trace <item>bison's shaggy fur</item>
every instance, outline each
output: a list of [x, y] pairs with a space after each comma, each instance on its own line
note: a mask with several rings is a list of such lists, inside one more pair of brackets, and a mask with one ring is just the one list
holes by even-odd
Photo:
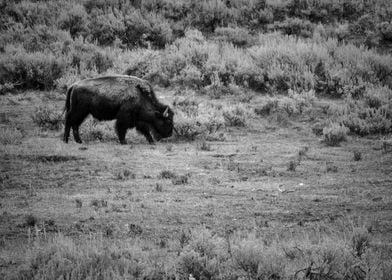
[[72, 128], [75, 142], [82, 143], [79, 134], [79, 127], [86, 117], [90, 114], [95, 118], [99, 120], [111, 120], [116, 119], [115, 127], [120, 143], [125, 144], [125, 137], [127, 129], [135, 127], [138, 131], [142, 133], [150, 143], [154, 142], [151, 132], [158, 141], [160, 138], [171, 137], [173, 128], [173, 112], [170, 107], [159, 102], [150, 84], [146, 81], [133, 76], [121, 75], [114, 75], [82, 80], [75, 83], [68, 88], [65, 107], [66, 113], [64, 140], [67, 144], [70, 133], [71, 126]]

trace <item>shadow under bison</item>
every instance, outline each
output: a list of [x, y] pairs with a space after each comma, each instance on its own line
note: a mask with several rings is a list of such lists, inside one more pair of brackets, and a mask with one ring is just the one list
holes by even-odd
[[72, 128], [75, 141], [78, 143], [82, 143], [79, 133], [79, 127], [89, 114], [90, 114], [99, 121], [116, 119], [115, 129], [121, 144], [126, 144], [125, 136], [128, 128], [134, 128], [145, 136], [150, 144], [154, 143], [153, 133], [155, 140], [172, 136], [173, 127], [173, 118], [174, 114], [170, 107], [159, 102], [155, 94], [151, 85], [146, 81], [133, 76], [121, 75], [113, 75], [83, 80], [75, 83], [68, 88], [65, 107], [66, 115], [64, 136], [63, 140], [67, 143]]

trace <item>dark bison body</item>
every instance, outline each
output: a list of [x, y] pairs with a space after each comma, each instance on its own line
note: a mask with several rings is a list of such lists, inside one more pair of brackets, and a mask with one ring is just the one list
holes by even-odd
[[157, 140], [171, 136], [173, 128], [173, 111], [166, 105], [159, 102], [150, 84], [146, 81], [132, 76], [120, 75], [114, 75], [82, 80], [71, 85], [67, 91], [66, 104], [65, 106], [66, 114], [64, 138], [64, 142], [68, 142], [71, 126], [72, 128], [75, 141], [79, 143], [82, 142], [79, 135], [79, 127], [86, 117], [90, 114], [95, 118], [99, 120], [111, 120], [116, 119], [115, 127], [120, 143], [125, 144], [125, 137], [127, 129], [136, 127], [137, 130], [143, 134], [150, 143], [154, 142], [151, 132]]

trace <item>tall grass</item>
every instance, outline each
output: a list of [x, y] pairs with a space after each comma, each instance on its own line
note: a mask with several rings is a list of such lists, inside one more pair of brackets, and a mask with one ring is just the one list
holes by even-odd
[[235, 232], [221, 236], [203, 228], [194, 230], [185, 236], [181, 235], [178, 240], [179, 244], [174, 246], [180, 251], [173, 253], [167, 251], [159, 256], [155, 254], [154, 246], [144, 246], [140, 240], [130, 240], [120, 243], [106, 238], [101, 235], [92, 235], [88, 238], [71, 238], [58, 234], [50, 238], [34, 240], [25, 255], [23, 263], [18, 266], [11, 278], [16, 279], [162, 279], [188, 279], [192, 277], [196, 279], [303, 279], [387, 279], [392, 267], [392, 260], [381, 253], [377, 247], [372, 245], [372, 235], [363, 227], [346, 227], [344, 232], [336, 231], [332, 234], [321, 233], [296, 235], [288, 239], [281, 237], [273, 241], [266, 237], [259, 237], [253, 232]]

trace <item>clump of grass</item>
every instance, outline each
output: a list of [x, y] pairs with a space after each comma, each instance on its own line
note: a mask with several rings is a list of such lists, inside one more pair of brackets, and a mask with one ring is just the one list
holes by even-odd
[[342, 141], [346, 141], [347, 139], [347, 134], [349, 130], [346, 126], [336, 123], [330, 123], [328, 126], [323, 129], [324, 142], [329, 146], [338, 146]]
[[14, 128], [13, 128], [4, 127], [0, 128], [0, 143], [3, 145], [13, 145], [20, 144], [23, 138], [23, 135], [18, 129]]
[[156, 192], [162, 192], [163, 190], [163, 186], [161, 184], [157, 183], [155, 184], [155, 188], [154, 188]]
[[186, 175], [179, 175], [173, 178], [172, 179], [172, 183], [173, 185], [177, 185], [188, 184], [188, 180], [190, 176], [189, 174], [184, 174]]
[[167, 145], [166, 146], [166, 151], [168, 152], [172, 152], [173, 150], [173, 144], [169, 144]]
[[53, 106], [51, 105], [44, 105], [35, 109], [35, 111], [32, 116], [33, 121], [40, 127], [43, 128], [53, 130], [57, 130], [61, 128], [63, 124], [63, 116], [62, 112], [61, 112]]
[[360, 258], [362, 257], [362, 256], [367, 250], [369, 246], [370, 240], [370, 235], [367, 229], [365, 228], [354, 228], [354, 229], [351, 240], [351, 244], [354, 251], [356, 255]]
[[204, 140], [205, 141], [203, 141], [197, 145], [197, 149], [203, 151], [211, 151], [211, 144], [210, 144]]
[[143, 228], [138, 224], [134, 224], [132, 223], [128, 225], [128, 229], [129, 231], [128, 233], [132, 235], [139, 235], [143, 233]]
[[136, 178], [136, 174], [135, 174], [128, 169], [124, 168], [121, 169], [116, 171], [115, 173], [115, 177], [117, 180], [121, 180], [134, 179]]
[[98, 208], [103, 208], [108, 206], [108, 202], [106, 200], [102, 199], [93, 199], [90, 203], [90, 205], [95, 207]]
[[331, 172], [335, 173], [338, 172], [338, 168], [337, 166], [330, 162], [328, 162], [326, 166], [326, 170], [327, 172]]
[[76, 200], [75, 198], [75, 204], [76, 208], [80, 208], [78, 209], [82, 208], [82, 206], [83, 204], [81, 199], [77, 198]]
[[309, 148], [310, 147], [306, 146], [302, 148], [301, 148], [298, 153], [298, 156], [301, 161], [302, 159], [302, 158], [306, 157], [308, 150], [309, 152]]
[[25, 218], [25, 224], [29, 227], [34, 227], [38, 222], [38, 218], [32, 214], [28, 214]]
[[176, 177], [178, 175], [173, 172], [169, 170], [164, 170], [160, 172], [158, 176], [158, 178], [165, 179], [171, 179]]
[[360, 151], [356, 150], [354, 151], [353, 152], [353, 157], [354, 161], [358, 161], [362, 160], [362, 153]]
[[240, 168], [240, 163], [235, 161], [231, 158], [230, 159], [227, 165], [227, 169], [230, 171], [235, 171], [239, 172]]
[[294, 159], [296, 160], [290, 160], [288, 164], [287, 170], [293, 172], [295, 172], [297, 167], [300, 165], [300, 160], [298, 159]]

